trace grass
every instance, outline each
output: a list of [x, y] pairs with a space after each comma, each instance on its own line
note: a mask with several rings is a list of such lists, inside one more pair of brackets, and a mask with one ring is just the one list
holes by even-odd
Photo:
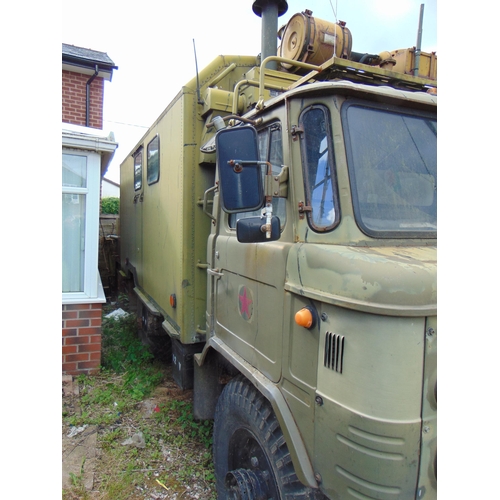
[[[97, 430], [98, 457], [94, 472], [94, 484], [92, 492], [84, 488], [85, 463], [82, 463], [80, 474], [71, 474], [71, 486], [63, 492], [63, 500], [80, 500], [186, 499], [212, 500], [216, 498], [212, 454], [212, 423], [208, 421], [195, 421], [192, 415], [191, 391], [180, 391], [171, 379], [170, 368], [155, 361], [148, 349], [138, 340], [136, 318], [131, 316], [123, 319], [103, 319], [102, 340], [102, 370], [98, 375], [77, 377], [81, 396], [76, 400], [63, 398], [63, 432], [67, 435], [72, 426], [95, 426]], [[128, 438], [141, 432], [145, 443], [144, 448], [123, 444]]]

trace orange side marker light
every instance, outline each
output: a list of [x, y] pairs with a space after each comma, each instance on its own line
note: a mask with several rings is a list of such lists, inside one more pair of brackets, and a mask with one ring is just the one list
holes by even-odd
[[302, 309], [298, 311], [295, 315], [295, 321], [298, 325], [308, 329], [312, 327], [314, 322], [314, 318], [312, 312], [309, 308], [302, 308]]

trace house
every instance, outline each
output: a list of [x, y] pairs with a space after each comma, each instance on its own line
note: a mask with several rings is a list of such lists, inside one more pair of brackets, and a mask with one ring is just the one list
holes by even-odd
[[67, 375], [75, 375], [97, 371], [101, 361], [101, 342], [102, 304], [106, 301], [98, 269], [98, 238], [101, 180], [105, 173], [117, 147], [113, 134], [103, 132], [103, 111], [104, 81], [111, 81], [113, 70], [117, 69], [113, 61], [103, 52], [62, 44], [62, 340], [62, 372]]
[[101, 195], [103, 198], [106, 197], [114, 197], [119, 198], [120, 196], [120, 184], [115, 182], [105, 177], [102, 180], [102, 186]]

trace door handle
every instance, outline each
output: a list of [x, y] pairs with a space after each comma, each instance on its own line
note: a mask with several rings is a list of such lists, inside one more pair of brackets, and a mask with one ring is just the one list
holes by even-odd
[[207, 269], [207, 273], [212, 276], [218, 277], [219, 278], [223, 276], [223, 273], [217, 268], [215, 269]]

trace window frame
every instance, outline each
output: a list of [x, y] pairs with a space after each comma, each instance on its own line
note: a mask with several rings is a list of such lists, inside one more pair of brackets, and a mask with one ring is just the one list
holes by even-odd
[[[360, 208], [359, 195], [357, 183], [357, 173], [352, 152], [353, 148], [349, 125], [348, 112], [351, 107], [365, 108], [378, 111], [384, 113], [403, 115], [423, 119], [427, 118], [437, 123], [437, 117], [435, 113], [423, 110], [408, 108], [403, 108], [398, 106], [366, 101], [361, 99], [353, 99], [343, 105], [341, 111], [341, 117], [349, 179], [351, 187], [351, 196], [354, 216], [356, 223], [362, 232], [368, 236], [373, 238], [390, 239], [437, 239], [437, 230], [421, 231], [407, 230], [391, 230], [373, 229], [365, 224], [363, 218], [363, 214]], [[436, 174], [435, 179], [437, 179], [437, 165], [436, 168]], [[437, 203], [436, 199], [433, 203]]]
[[[143, 146], [139, 147], [133, 155], [133, 165], [134, 187], [134, 191], [140, 191], [143, 186], [143, 171], [144, 161]], [[139, 169], [137, 169], [136, 160], [139, 155], [141, 159], [140, 168], [140, 176], [137, 173]], [[139, 181], [139, 187], [137, 185]]]
[[[308, 224], [314, 232], [323, 233], [332, 231], [340, 224], [341, 218], [341, 212], [335, 156], [332, 131], [332, 125], [330, 111], [326, 105], [319, 103], [315, 103], [302, 110], [299, 117], [299, 126], [302, 132], [300, 140], [300, 147], [305, 196], [305, 203], [312, 209], [307, 211], [307, 216]], [[319, 225], [313, 220], [312, 197], [312, 188], [309, 177], [308, 170], [307, 139], [307, 130], [304, 124], [304, 118], [307, 113], [318, 109], [322, 111], [324, 116], [324, 122], [326, 126], [325, 136], [327, 140], [327, 152], [332, 152], [328, 155], [327, 159], [331, 174], [331, 182], [333, 206], [335, 210], [335, 217], [332, 223], [328, 225]]]
[[[147, 179], [147, 184], [152, 185], [159, 182], [160, 172], [160, 139], [157, 133], [154, 138], [149, 141], [146, 150], [146, 157], [147, 169], [146, 167], [147, 173], [146, 172]], [[150, 166], [151, 162], [150, 161], [151, 157], [150, 152], [150, 147], [155, 140], [157, 141], [157, 166], [156, 170], [155, 175], [152, 176], [150, 170]], [[150, 180], [150, 174], [151, 176]]]
[[83, 278], [82, 291], [74, 292], [62, 292], [62, 304], [106, 302], [105, 296], [98, 269], [99, 225], [100, 180], [101, 158], [100, 154], [89, 151], [63, 147], [61, 153], [78, 156], [85, 156], [87, 160], [87, 187], [78, 187], [62, 186], [62, 194], [85, 195], [85, 220], [84, 239]]

